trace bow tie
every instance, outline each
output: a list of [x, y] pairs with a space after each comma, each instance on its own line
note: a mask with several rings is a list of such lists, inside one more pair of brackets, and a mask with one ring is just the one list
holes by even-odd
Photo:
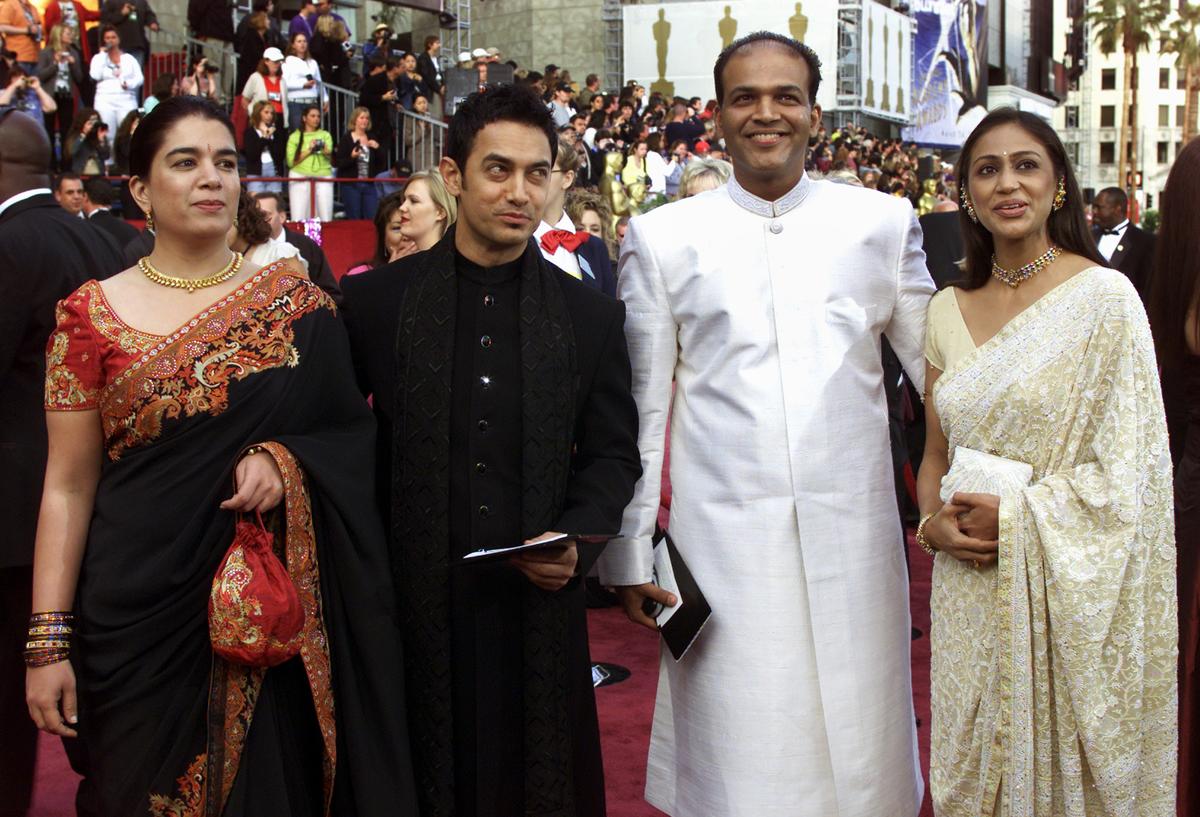
[[1120, 236], [1122, 231], [1115, 229], [1105, 229], [1101, 231], [1101, 236], [1112, 235], [1116, 236]]
[[548, 253], [553, 254], [560, 246], [573, 253], [585, 242], [590, 234], [586, 231], [571, 232], [566, 230], [552, 229], [543, 234], [540, 239], [540, 246]]

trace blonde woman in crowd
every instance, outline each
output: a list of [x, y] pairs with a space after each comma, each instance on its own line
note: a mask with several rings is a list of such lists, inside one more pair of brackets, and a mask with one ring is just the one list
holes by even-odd
[[682, 200], [706, 191], [717, 189], [727, 183], [732, 173], [732, 166], [729, 162], [719, 159], [697, 158], [690, 161], [684, 170], [680, 182], [678, 199]]

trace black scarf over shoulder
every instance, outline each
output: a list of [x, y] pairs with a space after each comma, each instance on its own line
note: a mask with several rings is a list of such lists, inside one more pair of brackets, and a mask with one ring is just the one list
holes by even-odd
[[[417, 747], [417, 783], [423, 817], [451, 817], [455, 810], [450, 589], [450, 427], [457, 288], [453, 232], [427, 253], [404, 297], [397, 339], [396, 424], [393, 436], [393, 534], [402, 554], [401, 579], [410, 699], [419, 703], [410, 713], [412, 735]], [[562, 511], [569, 478], [578, 373], [571, 320], [560, 286], [532, 243], [521, 257], [519, 335], [522, 375], [522, 534], [526, 539], [551, 529]], [[567, 598], [562, 594], [544, 592], [528, 582], [523, 591], [524, 641], [525, 813], [542, 817], [573, 817], [575, 810], [567, 702]]]

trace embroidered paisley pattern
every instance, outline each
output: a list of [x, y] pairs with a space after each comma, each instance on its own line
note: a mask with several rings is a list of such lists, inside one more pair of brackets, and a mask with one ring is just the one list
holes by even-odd
[[165, 420], [205, 414], [218, 415], [228, 407], [230, 385], [253, 374], [281, 366], [296, 367], [299, 362], [299, 352], [293, 344], [292, 322], [320, 307], [334, 308], [327, 295], [305, 278], [288, 273], [284, 261], [263, 269], [243, 286], [192, 319], [173, 334], [163, 338], [136, 358], [123, 373], [105, 386], [100, 395], [101, 418], [110, 459], [117, 460], [125, 451], [158, 438]]
[[[70, 336], [67, 329], [59, 329], [52, 336], [48, 345], [45, 390], [45, 404], [59, 409], [88, 408], [94, 407], [95, 393], [86, 389], [66, 361], [70, 345]], [[56, 308], [56, 322], [62, 327], [67, 321], [67, 313], [61, 302]]]
[[1147, 322], [1137, 295], [1121, 273], [1096, 268], [1082, 272], [1043, 297], [977, 350], [949, 366], [933, 387], [933, 398], [952, 453], [957, 445], [991, 452], [1033, 465], [1033, 485], [1000, 499], [1000, 560], [997, 568], [974, 572], [942, 553], [936, 558], [931, 606], [931, 792], [938, 817], [1167, 817], [1174, 814], [1176, 723], [1176, 605], [1171, 470], [1155, 357]]
[[153, 817], [202, 817], [205, 807], [205, 775], [206, 755], [202, 753], [193, 760], [184, 775], [178, 778], [179, 796], [174, 798], [151, 793], [149, 813]]

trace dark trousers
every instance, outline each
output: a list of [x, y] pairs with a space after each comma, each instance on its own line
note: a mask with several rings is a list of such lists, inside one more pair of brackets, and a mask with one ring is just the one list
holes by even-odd
[[378, 203], [378, 195], [373, 181], [365, 181], [357, 183], [339, 183], [344, 210], [346, 219], [363, 219], [370, 220], [374, 218]]
[[57, 105], [56, 113], [44, 114], [46, 130], [53, 147], [55, 132], [59, 137], [59, 168], [64, 171], [70, 170], [70, 161], [67, 155], [67, 137], [71, 127], [74, 110], [74, 98], [71, 94], [61, 95], [56, 94], [54, 98]]
[[25, 703], [25, 667], [22, 653], [25, 645], [31, 606], [32, 584], [32, 566], [0, 568], [0, 815], [21, 814], [29, 808], [32, 792], [37, 743], [37, 732]]

